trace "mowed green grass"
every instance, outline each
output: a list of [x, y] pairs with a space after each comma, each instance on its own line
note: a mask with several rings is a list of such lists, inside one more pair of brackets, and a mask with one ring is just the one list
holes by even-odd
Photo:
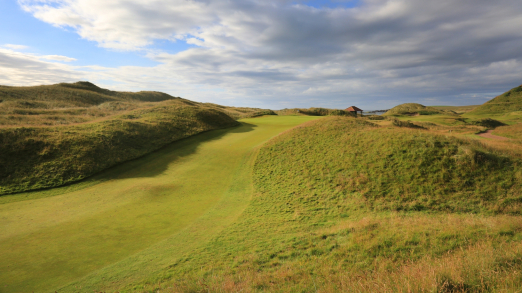
[[251, 166], [258, 146], [272, 137], [294, 126], [319, 117], [297, 116], [270, 116], [243, 120], [241, 126], [230, 129], [211, 131], [172, 144], [156, 152], [106, 171], [80, 184], [78, 188], [66, 187], [52, 191], [43, 191], [9, 196], [0, 201], [0, 276], [1, 292], [40, 292], [53, 290], [74, 282], [69, 287], [70, 291], [98, 290], [124, 286], [128, 280], [138, 280], [148, 275], [147, 269], [161, 269], [163, 265], [171, 264], [181, 253], [201, 245], [235, 219], [247, 205], [252, 193]]

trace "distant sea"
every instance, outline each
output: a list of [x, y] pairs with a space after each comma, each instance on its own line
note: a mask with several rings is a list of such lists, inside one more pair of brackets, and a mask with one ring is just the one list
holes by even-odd
[[368, 111], [363, 111], [363, 115], [381, 115], [388, 111], [389, 110], [372, 110]]

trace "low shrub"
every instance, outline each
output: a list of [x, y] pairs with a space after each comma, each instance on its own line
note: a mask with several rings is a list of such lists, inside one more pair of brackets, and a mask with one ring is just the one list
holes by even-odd
[[489, 129], [493, 129], [500, 126], [505, 126], [506, 124], [497, 120], [496, 120], [489, 118], [484, 118], [486, 119], [475, 120], [477, 121], [472, 121], [471, 124], [485, 127]]

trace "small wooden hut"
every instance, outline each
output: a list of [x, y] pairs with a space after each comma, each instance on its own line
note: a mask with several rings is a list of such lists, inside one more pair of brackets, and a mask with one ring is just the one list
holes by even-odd
[[363, 114], [362, 115], [363, 111], [363, 110], [355, 106], [352, 106], [344, 110], [347, 112], [353, 113], [356, 118], [357, 116], [357, 112], [361, 112], [361, 117]]

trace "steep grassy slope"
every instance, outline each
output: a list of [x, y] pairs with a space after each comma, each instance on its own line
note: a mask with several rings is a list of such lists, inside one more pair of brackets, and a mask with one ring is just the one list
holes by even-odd
[[133, 159], [160, 148], [174, 141], [205, 131], [239, 125], [236, 121], [222, 112], [190, 105], [181, 100], [173, 100], [160, 106], [132, 111], [101, 122], [59, 127], [7, 128], [0, 129], [0, 194], [10, 193], [42, 188], [53, 187], [76, 181], [92, 175], [102, 170], [122, 162]]
[[522, 111], [522, 86], [518, 86], [500, 95], [478, 107], [468, 113], [470, 115], [478, 115], [505, 114], [511, 112]]
[[298, 124], [316, 118], [312, 117], [276, 117], [247, 118], [239, 127], [210, 131], [178, 141], [158, 151], [110, 169], [92, 177], [82, 183], [48, 190], [2, 196], [0, 200], [0, 273], [1, 292], [90, 292], [96, 291], [113, 292], [128, 283], [143, 279], [177, 261], [183, 254], [203, 245], [235, 220], [249, 202], [252, 192], [252, 178], [251, 169], [256, 148], [266, 140]]
[[216, 291], [241, 292], [342, 292], [448, 292], [513, 290], [520, 287], [522, 224], [520, 190], [522, 179], [518, 160], [485, 148], [480, 144], [432, 134], [425, 130], [378, 127], [360, 119], [329, 117], [300, 126], [273, 139], [260, 150], [254, 168], [254, 196], [250, 204], [237, 221], [207, 245], [187, 254], [155, 277], [128, 288], [142, 291], [197, 292], [209, 289]]
[[406, 103], [397, 106], [389, 110], [383, 114], [384, 116], [399, 115], [431, 115], [438, 114], [455, 115], [455, 112], [449, 110], [445, 110], [439, 109], [432, 107], [427, 107], [423, 105], [415, 103]]

